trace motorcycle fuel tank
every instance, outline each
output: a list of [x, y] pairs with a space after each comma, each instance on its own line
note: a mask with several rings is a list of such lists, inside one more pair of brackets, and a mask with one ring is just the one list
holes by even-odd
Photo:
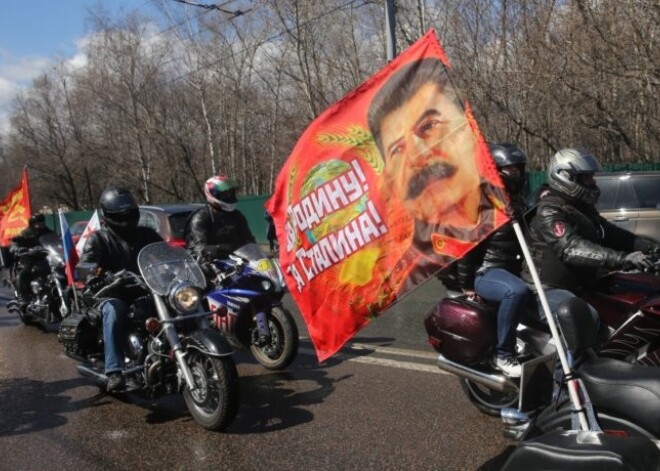
[[425, 317], [425, 326], [429, 339], [429, 343], [439, 352], [452, 361], [467, 365], [474, 365], [479, 363], [490, 356], [496, 340], [496, 313], [495, 308], [460, 298], [445, 298], [436, 305]]

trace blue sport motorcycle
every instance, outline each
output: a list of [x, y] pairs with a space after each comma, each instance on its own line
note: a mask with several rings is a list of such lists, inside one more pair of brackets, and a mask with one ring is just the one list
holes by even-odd
[[286, 291], [286, 285], [278, 262], [266, 255], [258, 244], [249, 243], [236, 250], [226, 259], [218, 259], [211, 263], [212, 275], [210, 281], [212, 288], [207, 292], [206, 297], [215, 327], [224, 334], [234, 348], [242, 350], [249, 349], [257, 361], [267, 369], [276, 370], [284, 369], [294, 360], [298, 350], [299, 338], [297, 326], [291, 314], [282, 304], [282, 298]]

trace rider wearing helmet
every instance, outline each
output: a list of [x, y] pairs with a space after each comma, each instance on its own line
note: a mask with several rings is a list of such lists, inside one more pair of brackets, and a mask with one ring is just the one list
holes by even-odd
[[[29, 217], [28, 226], [21, 233], [11, 239], [10, 253], [15, 257], [31, 249], [40, 245], [40, 239], [44, 234], [54, 233], [46, 224], [44, 214], [38, 213]], [[24, 310], [27, 302], [31, 295], [30, 284], [37, 271], [43, 270], [47, 270], [47, 264], [44, 260], [41, 264], [26, 263], [16, 275], [16, 284], [17, 300], [19, 304], [19, 309]]]
[[[162, 241], [160, 235], [150, 228], [138, 226], [139, 211], [136, 199], [128, 189], [112, 185], [102, 192], [98, 209], [102, 225], [100, 229], [92, 233], [85, 245], [79, 262], [96, 264], [100, 273], [115, 272], [125, 269], [138, 274], [137, 257], [141, 249], [150, 243]], [[104, 299], [99, 306], [103, 316], [103, 326], [105, 371], [108, 381], [106, 389], [111, 392], [123, 387], [125, 381], [122, 372], [124, 368], [124, 348], [126, 334], [123, 327], [130, 300], [130, 292], [119, 293], [116, 297]], [[88, 287], [99, 281], [98, 277], [93, 277], [88, 281]]]
[[246, 243], [256, 241], [250, 230], [246, 219], [240, 211], [236, 210], [237, 192], [239, 186], [237, 182], [221, 175], [209, 178], [204, 184], [204, 194], [207, 201], [207, 205], [194, 213], [191, 217], [186, 232], [186, 238], [187, 246], [199, 257], [205, 260], [212, 260], [218, 258], [225, 257]]
[[[579, 294], [586, 282], [593, 280], [599, 268], [612, 269], [647, 269], [653, 266], [645, 252], [658, 249], [658, 243], [654, 240], [638, 236], [607, 221], [598, 213], [595, 204], [601, 194], [593, 175], [602, 168], [595, 157], [585, 150], [567, 148], [559, 151], [551, 158], [548, 167], [549, 193], [540, 200], [535, 213], [529, 224], [529, 233], [532, 244], [532, 255], [541, 280], [545, 287], [553, 288], [555, 302], [548, 297], [550, 307], [567, 298]], [[525, 278], [531, 280], [530, 274], [526, 271]]]
[[[516, 357], [516, 330], [520, 316], [531, 298], [531, 293], [526, 283], [520, 278], [522, 266], [522, 255], [520, 246], [511, 223], [507, 223], [492, 234], [483, 242], [457, 262], [459, 285], [467, 295], [476, 294], [485, 300], [499, 304], [497, 319], [497, 343], [492, 365], [507, 376], [516, 378], [521, 376], [521, 366]], [[522, 194], [526, 176], [525, 171], [527, 160], [526, 154], [513, 143], [489, 144], [489, 149], [510, 199], [509, 211], [512, 218], [520, 221], [526, 209]]]

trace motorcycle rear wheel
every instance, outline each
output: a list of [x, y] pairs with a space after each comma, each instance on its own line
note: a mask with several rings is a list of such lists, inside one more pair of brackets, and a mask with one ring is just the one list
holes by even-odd
[[233, 360], [228, 357], [219, 358], [210, 356], [198, 351], [190, 350], [186, 358], [198, 388], [193, 392], [186, 386], [183, 392], [184, 399], [188, 409], [196, 422], [206, 429], [218, 431], [223, 431], [232, 423], [238, 411], [239, 401], [239, 391], [238, 374]]
[[462, 378], [460, 381], [461, 386], [468, 398], [480, 411], [488, 415], [493, 416], [500, 417], [502, 408], [515, 406], [518, 401], [518, 393], [510, 392], [502, 392], [488, 388], [475, 382]]
[[269, 328], [271, 336], [270, 342], [265, 346], [250, 345], [251, 352], [257, 361], [266, 368], [272, 370], [281, 370], [289, 366], [295, 358], [297, 354], [299, 343], [299, 335], [297, 327], [293, 318], [289, 311], [283, 308], [277, 307], [273, 307], [268, 318]]

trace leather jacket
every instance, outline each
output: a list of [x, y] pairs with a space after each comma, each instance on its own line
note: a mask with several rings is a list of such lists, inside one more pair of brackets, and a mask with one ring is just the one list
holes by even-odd
[[160, 235], [151, 228], [138, 226], [135, 232], [130, 236], [124, 238], [107, 226], [104, 226], [92, 233], [85, 245], [79, 263], [97, 263], [104, 271], [115, 272], [125, 269], [138, 274], [137, 257], [141, 249], [151, 243], [163, 241]]
[[[475, 275], [485, 272], [488, 268], [502, 268], [517, 276], [521, 275], [523, 257], [521, 248], [510, 221], [491, 234], [481, 243], [457, 262], [457, 280], [460, 288], [466, 290], [474, 290]], [[527, 208], [522, 198], [516, 198], [511, 201], [514, 218], [520, 222]]]
[[[599, 269], [621, 269], [626, 254], [639, 250], [647, 250], [658, 245], [653, 240], [638, 236], [607, 221], [599, 214], [595, 206], [576, 203], [556, 192], [551, 190], [549, 194], [541, 199], [528, 226], [531, 252], [542, 283], [548, 287], [570, 290], [578, 295], [584, 285], [595, 278]], [[529, 271], [525, 269], [522, 277], [531, 284], [532, 279]]]
[[239, 210], [227, 211], [213, 208], [208, 204], [196, 211], [190, 218], [186, 232], [186, 239], [187, 245], [197, 256], [207, 260], [225, 257], [242, 246], [250, 242], [254, 243], [255, 239], [249, 228], [246, 218]]

